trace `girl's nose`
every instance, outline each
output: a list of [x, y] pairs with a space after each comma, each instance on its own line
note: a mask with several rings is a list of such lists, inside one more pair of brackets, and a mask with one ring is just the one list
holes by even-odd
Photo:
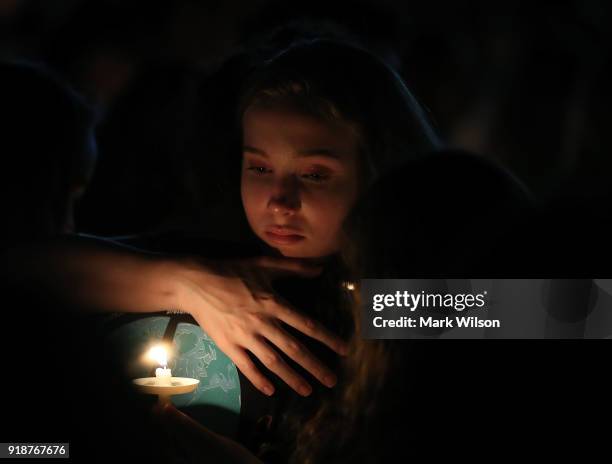
[[288, 216], [295, 214], [300, 209], [301, 205], [298, 182], [294, 179], [288, 178], [275, 183], [268, 204], [268, 208], [277, 214]]

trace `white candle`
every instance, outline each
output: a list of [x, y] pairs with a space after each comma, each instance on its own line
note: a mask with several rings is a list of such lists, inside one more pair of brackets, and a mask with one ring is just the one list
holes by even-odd
[[155, 372], [157, 381], [160, 384], [166, 385], [170, 385], [171, 381], [172, 374], [171, 373], [171, 369], [164, 367], [158, 367]]
[[156, 376], [156, 380], [158, 384], [165, 385], [170, 385], [172, 376], [171, 369], [167, 368], [167, 352], [163, 346], [155, 346], [149, 351], [149, 356], [157, 361], [162, 367], [157, 368], [155, 372]]

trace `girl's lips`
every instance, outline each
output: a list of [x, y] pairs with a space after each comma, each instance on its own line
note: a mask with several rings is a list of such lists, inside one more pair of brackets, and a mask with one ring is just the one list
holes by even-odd
[[302, 235], [300, 229], [289, 226], [273, 225], [267, 227], [266, 230], [267, 231], [277, 235]]
[[295, 232], [290, 230], [274, 229], [269, 229], [265, 231], [266, 237], [272, 242], [279, 244], [283, 244], [285, 245], [298, 243], [306, 238], [302, 235], [296, 234]]

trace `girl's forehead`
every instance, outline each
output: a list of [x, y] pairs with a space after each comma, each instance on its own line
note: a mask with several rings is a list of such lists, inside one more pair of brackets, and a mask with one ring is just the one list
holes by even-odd
[[347, 156], [353, 154], [357, 151], [358, 140], [354, 130], [351, 125], [343, 121], [330, 121], [300, 112], [287, 109], [259, 108], [254, 107], [247, 110], [243, 117], [243, 141], [245, 145], [264, 151], [284, 147], [289, 147], [296, 151], [305, 153], [318, 151], [334, 153]]

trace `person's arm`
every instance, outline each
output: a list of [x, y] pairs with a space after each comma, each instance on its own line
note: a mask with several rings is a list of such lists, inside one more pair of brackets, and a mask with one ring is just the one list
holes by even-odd
[[3, 254], [1, 270], [4, 283], [26, 285], [75, 307], [97, 311], [152, 312], [168, 309], [178, 309], [179, 297], [178, 279], [173, 277], [181, 268], [173, 257], [137, 250], [103, 238], [76, 235], [59, 237], [6, 250]]
[[274, 386], [261, 372], [250, 357], [249, 352], [297, 392], [307, 397], [311, 391], [310, 384], [284, 361], [277, 350], [284, 352], [326, 386], [331, 387], [336, 383], [336, 375], [314, 357], [306, 347], [282, 328], [281, 321], [322, 342], [340, 354], [346, 354], [346, 343], [315, 321], [281, 302], [270, 290], [269, 282], [275, 272], [291, 272], [310, 277], [319, 272], [300, 260], [266, 257], [223, 263], [188, 257], [178, 257], [144, 252], [101, 239], [83, 236], [67, 236], [5, 252], [1, 264], [2, 280], [30, 286], [37, 291], [43, 290], [77, 307], [106, 311], [143, 312], [177, 309], [190, 313], [202, 328], [258, 389], [268, 395], [274, 394]]

